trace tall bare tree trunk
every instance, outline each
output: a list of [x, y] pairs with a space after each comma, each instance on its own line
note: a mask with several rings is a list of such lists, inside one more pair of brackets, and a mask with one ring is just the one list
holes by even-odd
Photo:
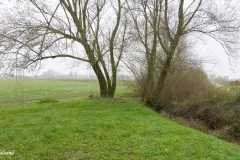
[[92, 66], [95, 73], [97, 77], [99, 83], [100, 89], [100, 97], [108, 97], [108, 88], [106, 80], [102, 71], [98, 64], [95, 64]]
[[157, 85], [153, 93], [153, 98], [157, 99], [156, 98], [158, 99], [160, 96], [162, 90], [164, 86], [168, 73], [171, 66], [172, 58], [172, 56], [168, 56], [166, 62], [162, 71], [159, 79], [158, 80]]
[[154, 64], [155, 66], [154, 61], [151, 54], [150, 56], [151, 56], [149, 60], [148, 61], [147, 71], [145, 86], [145, 91], [144, 95], [145, 93], [144, 97], [148, 99], [149, 98], [151, 97], [151, 92], [153, 91], [154, 87]]
[[113, 98], [115, 94], [116, 88], [116, 80], [112, 80], [112, 84], [110, 88], [108, 88], [108, 97]]

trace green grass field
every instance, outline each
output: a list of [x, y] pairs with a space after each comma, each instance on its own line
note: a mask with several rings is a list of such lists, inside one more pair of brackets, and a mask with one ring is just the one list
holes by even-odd
[[[116, 99], [88, 99], [88, 95], [93, 93], [97, 96], [98, 88], [97, 83], [93, 82], [32, 80], [21, 81], [17, 83], [14, 81], [0, 80], [0, 151], [15, 151], [13, 156], [0, 155], [0, 159], [24, 159], [22, 160], [43, 159], [55, 160], [64, 159], [121, 159], [158, 159], [181, 160], [185, 159], [200, 160], [240, 160], [240, 147], [223, 141], [195, 130], [180, 125], [163, 117], [139, 103], [127, 97], [130, 89], [123, 85], [119, 85], [117, 90]], [[57, 100], [57, 102], [40, 104], [38, 100], [49, 98]]]
[[[88, 82], [89, 81], [66, 80], [17, 80], [19, 81], [13, 80], [0, 80], [0, 107], [13, 106], [17, 106], [35, 102], [41, 99], [47, 98], [51, 98], [59, 100], [78, 99], [85, 98], [92, 94], [96, 96], [98, 95], [99, 90], [97, 82], [92, 81]], [[117, 89], [116, 97], [121, 97], [128, 93], [129, 89], [123, 85], [119, 85]]]

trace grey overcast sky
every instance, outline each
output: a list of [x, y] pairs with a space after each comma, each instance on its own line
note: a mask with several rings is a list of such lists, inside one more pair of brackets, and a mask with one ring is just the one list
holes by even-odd
[[197, 43], [195, 46], [195, 50], [196, 50], [198, 56], [203, 59], [206, 60], [206, 63], [204, 63], [204, 70], [209, 74], [215, 74], [218, 76], [227, 76], [232, 79], [240, 79], [240, 54], [238, 54], [239, 56], [239, 58], [234, 60], [229, 60], [229, 59], [228, 55], [224, 52], [224, 50], [221, 45], [214, 41], [210, 39], [209, 39], [204, 43], [206, 44], [201, 43]]
[[[240, 79], [240, 52], [239, 55], [239, 59], [234, 61], [229, 62], [229, 58], [228, 57], [225, 53], [223, 48], [216, 42], [212, 40], [208, 39], [207, 41], [201, 42], [196, 43], [194, 46], [195, 53], [201, 58], [207, 61], [204, 64], [204, 70], [209, 74], [216, 74], [216, 76], [227, 76], [232, 79]], [[43, 62], [43, 66], [37, 73], [39, 74], [47, 70], [54, 70], [66, 74], [70, 72], [76, 72], [79, 74], [90, 75], [94, 75], [94, 74], [91, 69], [89, 69], [87, 65], [83, 62], [79, 65], [74, 67], [71, 65], [71, 61], [65, 61], [61, 59], [57, 59], [55, 60], [47, 60]], [[15, 1], [1, 0], [0, 1], [1, 5], [9, 5]], [[235, 4], [239, 4], [237, 0], [232, 0]], [[216, 0], [220, 2], [222, 1], [220, 0]], [[240, 9], [239, 5], [237, 5], [239, 7], [239, 11]], [[240, 48], [240, 43], [239, 46]]]
[[[195, 53], [198, 57], [204, 61], [203, 65], [204, 69], [207, 73], [208, 74], [214, 74], [217, 76], [227, 76], [231, 79], [240, 79], [240, 52], [238, 59], [234, 60], [229, 60], [229, 58], [220, 44], [215, 41], [211, 39], [207, 39], [203, 41], [198, 41], [194, 46], [193, 48]], [[71, 60], [68, 59], [68, 61], [63, 60], [59, 59], [54, 59], [56, 60], [47, 60], [43, 62], [43, 66], [39, 72], [40, 73], [41, 73], [47, 70], [52, 69], [59, 72], [67, 74], [67, 73], [72, 72], [76, 72], [80, 74], [89, 75], [94, 75], [92, 69], [88, 67], [86, 63], [82, 62], [77, 66], [73, 67]]]
[[[205, 71], [209, 74], [216, 74], [216, 76], [227, 76], [232, 79], [240, 79], [240, 55], [238, 60], [233, 61], [229, 61], [229, 58], [224, 51], [224, 49], [216, 42], [212, 40], [208, 40], [203, 43], [200, 42], [195, 44], [194, 50], [199, 57], [200, 58], [204, 60], [204, 62], [203, 66]], [[91, 69], [88, 69], [88, 67], [85, 62], [84, 64], [83, 62], [79, 65], [74, 67], [71, 64], [71, 60], [67, 61], [59, 59], [54, 59], [56, 60], [47, 60], [43, 62], [43, 66], [39, 72], [40, 73], [50, 69], [66, 74], [70, 72], [76, 72], [80, 74], [89, 75], [94, 75], [94, 74]]]

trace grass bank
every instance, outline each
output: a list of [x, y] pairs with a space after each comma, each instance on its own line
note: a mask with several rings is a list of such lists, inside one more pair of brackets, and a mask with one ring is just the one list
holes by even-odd
[[[0, 151], [16, 151], [14, 156], [0, 156], [0, 159], [99, 159], [172, 159], [190, 159], [195, 160], [197, 159], [236, 160], [240, 159], [240, 147], [226, 142], [192, 129], [180, 125], [173, 121], [167, 119], [146, 107], [128, 98], [119, 98], [126, 91], [125, 86], [120, 86], [117, 93], [118, 98], [114, 100], [106, 99], [88, 99], [88, 93], [85, 92], [79, 99], [74, 98], [61, 99], [56, 96], [57, 102], [49, 103], [42, 103], [30, 102], [23, 105], [16, 105], [19, 98], [15, 97], [10, 101], [15, 105], [10, 105], [0, 108]], [[54, 87], [51, 82], [45, 81], [33, 81], [28, 84], [34, 83], [43, 88], [48, 88], [51, 94], [61, 91], [61, 87], [57, 86], [62, 83], [57, 81], [54, 84], [60, 83]], [[74, 88], [73, 91], [78, 86], [87, 87], [87, 81], [85, 85], [79, 82], [63, 84], [62, 89], [67, 89]], [[29, 99], [36, 99], [41, 98], [41, 89], [37, 87], [32, 87], [31, 93], [35, 93], [34, 88], [38, 90], [37, 98], [29, 93]], [[31, 88], [31, 85], [26, 85], [24, 89]], [[93, 87], [97, 92], [97, 87]], [[62, 96], [66, 92], [61, 92]]]

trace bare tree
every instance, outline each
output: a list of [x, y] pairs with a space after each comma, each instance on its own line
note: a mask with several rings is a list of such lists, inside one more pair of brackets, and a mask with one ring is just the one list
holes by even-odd
[[[178, 1], [174, 0], [135, 0], [130, 3], [128, 3], [129, 13], [132, 18], [132, 22], [135, 28], [136, 38], [138, 44], [145, 48], [145, 57], [147, 62], [146, 83], [146, 89], [148, 91], [144, 98], [148, 99], [150, 101], [158, 101], [172, 63], [175, 56], [178, 51], [179, 45], [183, 40], [186, 41], [190, 40], [194, 37], [206, 36], [211, 38], [221, 44], [225, 51], [229, 56], [233, 56], [236, 50], [238, 35], [240, 27], [236, 17], [236, 13], [229, 3], [217, 4], [218, 3], [211, 0], [193, 0], [189, 1], [181, 0]], [[161, 70], [157, 72], [154, 71], [157, 64], [161, 64]], [[155, 81], [153, 78], [157, 77]]]
[[2, 22], [0, 25], [0, 46], [1, 57], [8, 66], [20, 68], [27, 68], [38, 65], [42, 60], [58, 58], [70, 58], [78, 61], [82, 61], [90, 64], [96, 75], [100, 86], [100, 97], [114, 97], [116, 88], [117, 72], [118, 67], [123, 54], [125, 51], [125, 47], [128, 40], [127, 29], [127, 25], [124, 8], [125, 2], [124, 0], [58, 0], [55, 2], [49, 2], [34, 0], [26, 0], [18, 2], [19, 8], [14, 8], [12, 15], [1, 17]]

